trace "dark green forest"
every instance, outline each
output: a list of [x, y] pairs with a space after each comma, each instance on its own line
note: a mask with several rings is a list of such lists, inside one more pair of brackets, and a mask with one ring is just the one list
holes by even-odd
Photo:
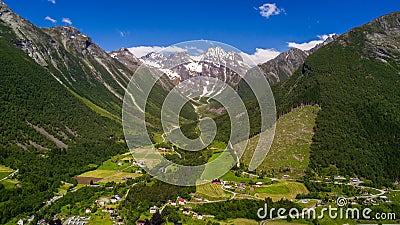
[[[0, 25], [0, 98], [2, 103], [0, 107], [0, 163], [15, 169], [19, 169], [18, 180], [21, 186], [11, 189], [0, 188], [0, 223], [4, 223], [10, 219], [22, 213], [32, 213], [43, 206], [43, 201], [50, 199], [62, 181], [77, 183], [72, 177], [90, 169], [89, 164], [100, 164], [109, 157], [127, 151], [124, 143], [119, 142], [124, 137], [120, 125], [114, 121], [97, 114], [70, 93], [50, 75], [50, 73], [36, 63], [23, 52], [15, 47], [11, 42], [15, 37], [8, 27]], [[32, 128], [28, 123], [42, 127], [54, 136], [62, 140], [68, 145], [68, 149], [60, 149], [52, 142]], [[35, 142], [52, 150], [47, 151], [39, 150], [29, 145], [30, 141]], [[68, 134], [68, 139], [63, 139], [58, 131]], [[76, 131], [77, 136], [71, 135], [66, 128]], [[43, 153], [47, 157], [38, 157], [37, 153]], [[17, 146], [17, 144], [27, 145], [26, 149]]]
[[[385, 52], [389, 55], [394, 53], [394, 57], [388, 57], [386, 63], [376, 58], [375, 51], [383, 51], [370, 46], [366, 36], [370, 32], [383, 32], [379, 26], [373, 23], [363, 27], [354, 29], [334, 42], [320, 49], [308, 57], [304, 65], [290, 78], [273, 86], [278, 113], [283, 114], [298, 106], [305, 104], [319, 104], [322, 108], [317, 118], [315, 130], [315, 134], [311, 148], [311, 161], [310, 168], [320, 173], [323, 168], [333, 165], [339, 168], [341, 174], [352, 176], [359, 176], [371, 180], [377, 185], [391, 186], [400, 176], [400, 104], [400, 91], [399, 62], [396, 58], [397, 53]], [[390, 17], [396, 17], [396, 13]]]

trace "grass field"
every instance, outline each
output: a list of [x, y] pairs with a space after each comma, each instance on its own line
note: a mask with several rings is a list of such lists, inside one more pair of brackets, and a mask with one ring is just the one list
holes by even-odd
[[230, 170], [233, 164], [235, 164], [235, 159], [233, 158], [231, 153], [226, 151], [223, 151], [223, 152], [215, 154], [210, 158], [209, 162], [206, 166], [204, 171], [202, 175], [202, 179], [204, 180], [208, 180], [210, 181], [218, 177], [223, 175], [225, 172]]
[[90, 221], [86, 224], [91, 225], [111, 225], [114, 223], [111, 220], [109, 215], [107, 214], [95, 214], [97, 215], [92, 215]]
[[14, 171], [12, 169], [2, 165], [0, 165], [0, 172], [10, 172], [10, 173]]
[[221, 177], [222, 180], [227, 181], [238, 182], [236, 183], [244, 182], [248, 183], [263, 182], [264, 184], [268, 184], [272, 182], [271, 181], [270, 179], [264, 179], [252, 178], [244, 176], [239, 176], [241, 177], [236, 176], [234, 172], [230, 171]]
[[132, 160], [133, 158], [130, 152], [120, 155], [113, 156], [112, 158], [102, 163], [102, 165], [98, 168], [96, 169], [101, 170], [114, 170], [118, 171], [119, 170], [123, 170], [132, 165], [132, 163], [127, 163], [123, 161], [126, 160]]
[[162, 136], [162, 134], [158, 133], [153, 133], [153, 140], [157, 143], [162, 143], [164, 140]]
[[133, 179], [137, 177], [141, 176], [141, 174], [138, 174], [120, 171], [112, 170], [95, 170], [93, 171], [89, 171], [78, 176], [78, 177], [85, 178], [99, 178], [98, 183], [105, 183], [115, 181], [113, 182], [120, 183], [126, 181], [122, 178], [126, 178], [129, 177]]
[[296, 182], [288, 181], [280, 181], [277, 183], [258, 188], [255, 188], [255, 197], [262, 198], [260, 199], [264, 199], [267, 197], [271, 197], [273, 201], [277, 201], [281, 199], [286, 199], [293, 200], [296, 198], [297, 194], [303, 194], [308, 193], [308, 191], [304, 184]]
[[223, 149], [219, 150], [215, 150], [213, 154], [209, 160], [208, 161], [208, 162], [212, 162], [213, 161], [223, 154], [226, 154]]
[[6, 177], [11, 173], [13, 172], [13, 170], [9, 168], [2, 165], [0, 165], [0, 180]]
[[98, 169], [99, 170], [112, 170], [116, 171], [125, 169], [130, 166], [133, 164], [129, 163], [119, 162], [123, 165], [120, 166], [116, 163], [112, 161], [114, 159], [112, 159], [104, 162]]
[[279, 195], [286, 194], [290, 193], [290, 192], [289, 188], [285, 185], [269, 185], [264, 187], [256, 188], [256, 192], [259, 193], [271, 194], [275, 195]]
[[[313, 132], [317, 115], [320, 110], [319, 106], [305, 106], [280, 117], [277, 122], [274, 140], [267, 156], [257, 170], [258, 173], [263, 172], [272, 177], [280, 177], [285, 174], [287, 174], [293, 177], [298, 177], [303, 175], [309, 164], [310, 148], [312, 142]], [[248, 165], [253, 155], [259, 136], [256, 136], [250, 140], [250, 142], [241, 160], [244, 164]]]
[[92, 171], [89, 171], [82, 174], [77, 177], [86, 177], [101, 178], [105, 178], [112, 175], [116, 173], [116, 171], [112, 170], [96, 170]]
[[79, 175], [77, 179], [83, 184], [87, 184], [87, 180], [92, 180], [98, 183], [105, 183], [115, 181], [113, 182], [119, 183], [124, 182], [125, 178], [129, 177], [133, 179], [141, 175], [142, 174], [136, 174], [132, 172], [139, 168], [133, 167], [132, 162], [125, 162], [126, 159], [130, 161], [134, 159], [130, 152], [123, 154], [114, 156], [108, 160], [104, 162], [95, 170], [89, 171]]
[[9, 172], [0, 172], [0, 180], [6, 177], [11, 173]]
[[105, 183], [115, 181], [113, 182], [119, 183], [124, 182], [123, 178], [128, 177], [129, 177], [133, 179], [137, 177], [141, 176], [141, 174], [137, 174], [125, 172], [116, 172], [110, 176], [103, 179], [98, 182], [101, 183]]
[[213, 200], [222, 199], [226, 198], [226, 194], [227, 195], [223, 189], [222, 190], [221, 185], [219, 185], [208, 183], [209, 184], [205, 184], [196, 186], [196, 193], [201, 196], [209, 200]]
[[16, 180], [12, 180], [9, 179], [5, 180], [1, 182], [0, 183], [3, 184], [6, 189], [12, 189], [16, 187], [16, 186], [19, 182]]

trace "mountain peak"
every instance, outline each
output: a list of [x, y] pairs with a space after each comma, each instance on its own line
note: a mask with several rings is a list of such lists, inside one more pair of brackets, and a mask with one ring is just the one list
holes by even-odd
[[77, 34], [82, 34], [81, 31], [80, 32], [77, 28], [70, 26], [56, 26], [48, 29], [52, 29], [60, 32], [65, 32]]
[[135, 71], [138, 67], [140, 64], [140, 62], [138, 58], [126, 48], [120, 48], [122, 49], [111, 51], [109, 54], [111, 57], [117, 60], [133, 71]]

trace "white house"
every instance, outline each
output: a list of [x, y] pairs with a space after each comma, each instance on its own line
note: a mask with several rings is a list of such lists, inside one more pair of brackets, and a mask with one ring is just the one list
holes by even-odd
[[149, 208], [151, 209], [149, 210], [151, 214], [155, 214], [157, 212], [157, 208], [158, 207], [154, 206]]
[[118, 200], [117, 199], [113, 197], [113, 198], [110, 199], [111, 203], [114, 203], [112, 204], [117, 203]]
[[19, 225], [24, 225], [26, 221], [27, 220], [23, 218], [21, 219], [16, 223]]
[[231, 185], [226, 184], [222, 186], [224, 187], [222, 188], [229, 189], [231, 188]]
[[186, 203], [187, 203], [185, 199], [181, 198], [182, 199], [179, 199], [178, 203], [179, 201], [179, 205], [186, 205]]

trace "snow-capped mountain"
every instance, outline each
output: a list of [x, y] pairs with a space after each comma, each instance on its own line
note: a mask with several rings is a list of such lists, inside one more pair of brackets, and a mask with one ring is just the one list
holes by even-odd
[[243, 60], [243, 59], [238, 53], [231, 51], [227, 51], [220, 47], [213, 47], [215, 48], [210, 48], [201, 55], [191, 55], [185, 51], [182, 52], [165, 54], [152, 52], [140, 58], [141, 62], [150, 67], [156, 68], [164, 73], [176, 84], [191, 78], [196, 77], [203, 76], [216, 78], [227, 83], [236, 83], [240, 80], [238, 74], [245, 75], [246, 71], [250, 68]]

